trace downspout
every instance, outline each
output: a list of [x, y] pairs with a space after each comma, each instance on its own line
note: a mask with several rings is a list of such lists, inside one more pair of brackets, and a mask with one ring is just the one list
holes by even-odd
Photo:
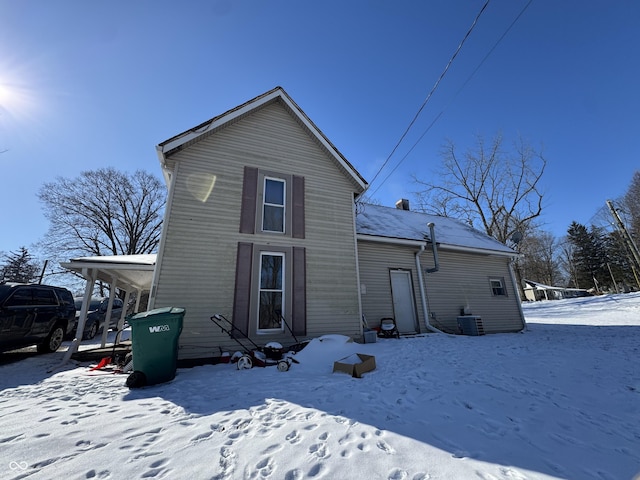
[[425, 271], [428, 273], [434, 273], [439, 271], [439, 265], [437, 248], [435, 236], [435, 225], [432, 221], [427, 224], [430, 230], [430, 237], [432, 245], [432, 249], [434, 260], [434, 267]]
[[[527, 331], [527, 324], [525, 319], [524, 312], [522, 306], [522, 300], [520, 297], [518, 286], [512, 266], [513, 259], [508, 261], [508, 268], [515, 294], [519, 301], [517, 302], [521, 320], [522, 320], [523, 327], [520, 331]], [[545, 290], [545, 292], [545, 298], [547, 295]]]
[[[425, 245], [423, 244], [415, 254], [415, 262], [418, 275], [418, 279], [420, 290], [421, 300], [425, 322], [427, 329], [433, 332], [438, 333], [447, 334], [431, 325], [429, 320], [430, 316], [427, 304], [426, 293], [421, 265], [419, 257], [425, 250]], [[430, 236], [432, 243], [432, 248], [434, 256], [434, 268], [425, 270], [428, 273], [432, 273], [439, 270], [439, 266], [435, 239], [434, 224], [430, 222], [428, 225], [430, 229]]]

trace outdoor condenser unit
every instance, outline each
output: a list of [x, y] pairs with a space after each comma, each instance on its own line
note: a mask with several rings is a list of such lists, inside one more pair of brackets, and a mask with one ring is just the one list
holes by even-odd
[[470, 316], [461, 316], [457, 317], [457, 320], [459, 328], [464, 335], [477, 336], [485, 334], [482, 319], [480, 316]]

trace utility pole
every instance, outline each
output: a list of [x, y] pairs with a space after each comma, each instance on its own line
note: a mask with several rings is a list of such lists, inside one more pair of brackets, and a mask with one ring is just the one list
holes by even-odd
[[636, 245], [628, 231], [626, 227], [619, 216], [614, 206], [612, 201], [608, 200], [607, 199], [606, 203], [611, 212], [612, 215], [621, 234], [624, 242], [627, 247], [633, 256], [637, 267], [640, 269], [640, 253]]

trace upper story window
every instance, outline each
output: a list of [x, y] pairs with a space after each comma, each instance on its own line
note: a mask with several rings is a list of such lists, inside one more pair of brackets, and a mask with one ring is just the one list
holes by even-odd
[[263, 216], [262, 231], [285, 233], [285, 212], [286, 184], [285, 180], [266, 177], [264, 178], [263, 201]]
[[245, 167], [243, 182], [239, 232], [245, 234], [254, 234], [261, 233], [282, 235], [293, 238], [305, 239], [305, 178], [300, 176], [264, 170], [253, 167]]

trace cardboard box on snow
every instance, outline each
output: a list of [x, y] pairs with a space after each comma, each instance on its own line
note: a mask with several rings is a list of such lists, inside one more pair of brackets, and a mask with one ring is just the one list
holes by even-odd
[[363, 354], [354, 354], [334, 362], [333, 372], [341, 372], [346, 373], [356, 378], [361, 378], [364, 373], [374, 370], [376, 368], [375, 357], [370, 355]]

